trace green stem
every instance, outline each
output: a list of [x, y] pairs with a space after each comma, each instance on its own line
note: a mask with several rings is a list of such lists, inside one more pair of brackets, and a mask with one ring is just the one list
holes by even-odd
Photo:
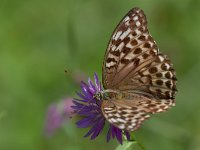
[[141, 143], [141, 142], [138, 141], [133, 133], [129, 135], [131, 136], [131, 138], [133, 141], [134, 142], [143, 150], [147, 150], [146, 149]]
[[128, 141], [125, 135], [124, 136], [125, 140], [122, 145], [120, 145], [114, 150], [134, 150], [139, 148], [141, 150], [146, 150], [146, 149], [136, 138], [132, 132], [130, 135], [130, 139], [132, 140]]

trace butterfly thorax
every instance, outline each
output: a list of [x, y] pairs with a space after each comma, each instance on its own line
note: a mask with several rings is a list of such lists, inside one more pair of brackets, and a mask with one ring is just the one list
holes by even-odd
[[[99, 100], [132, 100], [140, 95], [141, 96], [144, 94], [138, 93], [136, 90], [135, 92], [131, 91], [132, 92], [126, 91], [115, 90], [109, 89], [105, 89], [107, 90], [103, 90], [97, 93], [96, 93], [94, 97], [98, 99]], [[148, 97], [150, 96], [145, 96]]]

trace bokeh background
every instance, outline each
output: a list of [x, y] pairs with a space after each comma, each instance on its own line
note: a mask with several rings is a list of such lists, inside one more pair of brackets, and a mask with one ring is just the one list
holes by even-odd
[[[94, 149], [98, 150], [109, 149], [113, 149], [118, 145], [115, 139], [106, 145], [106, 132], [99, 136], [96, 140], [92, 141], [88, 138], [82, 138], [87, 130], [81, 129], [77, 129], [75, 125], [76, 118], [62, 124], [60, 128], [53, 134], [47, 136], [45, 132], [45, 126], [47, 111], [50, 106], [70, 97], [76, 97], [75, 92], [80, 90], [79, 83], [81, 79], [85, 80], [96, 71], [101, 78], [101, 70], [104, 53], [109, 39], [114, 29], [123, 16], [133, 7], [141, 7], [146, 13], [150, 32], [158, 44], [159, 48], [171, 58], [177, 72], [178, 82], [177, 106], [166, 113], [156, 115], [144, 124], [135, 134], [138, 140], [145, 146], [147, 150], [167, 150], [171, 149], [176, 150], [200, 150], [200, 82], [199, 78], [200, 74], [200, 0], [167, 0], [163, 1], [157, 0], [67, 0], [17, 0], [1, 0], [0, 9], [0, 150], [71, 150]], [[68, 70], [66, 74], [64, 70]]]

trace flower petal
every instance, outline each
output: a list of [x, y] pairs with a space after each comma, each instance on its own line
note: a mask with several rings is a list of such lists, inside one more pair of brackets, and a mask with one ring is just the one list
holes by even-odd
[[88, 85], [86, 83], [82, 82], [81, 83], [81, 87], [83, 94], [88, 98], [86, 99], [91, 99], [93, 95], [93, 92], [92, 94], [88, 88]]
[[76, 92], [77, 94], [81, 99], [81, 101], [87, 102], [88, 101], [88, 97], [84, 96], [82, 93]]
[[89, 77], [88, 82], [89, 86], [91, 91], [94, 93], [97, 91], [96, 88], [92, 82], [90, 78]]
[[107, 142], [109, 142], [111, 137], [111, 131], [112, 129], [111, 124], [107, 133]]
[[96, 130], [94, 131], [92, 137], [91, 135], [91, 139], [95, 139], [102, 131], [105, 123], [105, 120], [103, 119], [101, 119], [101, 122], [100, 120], [96, 126]]
[[97, 137], [98, 135], [102, 130], [103, 129], [105, 120], [104, 119], [99, 121], [89, 130], [89, 132], [83, 137], [87, 137], [93, 133], [93, 136], [92, 134], [91, 139], [93, 139]]
[[94, 74], [95, 84], [96, 86], [99, 91], [103, 90], [101, 89], [101, 85], [98, 78], [98, 75], [96, 73]]
[[[77, 127], [82, 128], [84, 128], [91, 127], [89, 131], [86, 133], [84, 137], [86, 137], [90, 136], [90, 137], [92, 140], [96, 138], [102, 131], [104, 127], [105, 121], [105, 119], [103, 115], [101, 110], [101, 106], [102, 100], [98, 100], [94, 98], [94, 95], [102, 91], [102, 87], [100, 82], [99, 81], [97, 74], [95, 72], [94, 77], [94, 83], [89, 77], [87, 85], [85, 82], [81, 82], [81, 85], [82, 93], [77, 92], [77, 95], [81, 98], [79, 99], [74, 99], [73, 103], [74, 105], [72, 107], [76, 113], [83, 117], [83, 119], [82, 119], [77, 122], [76, 123]], [[122, 130], [110, 124], [107, 134], [107, 143], [112, 137], [114, 140], [115, 136], [116, 138], [121, 145], [122, 143]], [[130, 139], [130, 135], [129, 132], [125, 132], [127, 139]]]
[[90, 126], [94, 124], [93, 123], [94, 116], [88, 116], [88, 117], [81, 120], [76, 123], [79, 128], [85, 128]]
[[120, 144], [122, 144], [122, 130], [121, 130], [117, 128], [116, 129], [116, 137]]
[[125, 134], [128, 141], [131, 141], [131, 137], [129, 132], [125, 131]]

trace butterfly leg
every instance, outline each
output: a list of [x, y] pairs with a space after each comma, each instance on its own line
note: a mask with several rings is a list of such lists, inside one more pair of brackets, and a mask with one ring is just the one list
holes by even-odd
[[99, 100], [97, 99], [95, 99], [96, 105], [99, 106], [101, 106], [99, 104]]

